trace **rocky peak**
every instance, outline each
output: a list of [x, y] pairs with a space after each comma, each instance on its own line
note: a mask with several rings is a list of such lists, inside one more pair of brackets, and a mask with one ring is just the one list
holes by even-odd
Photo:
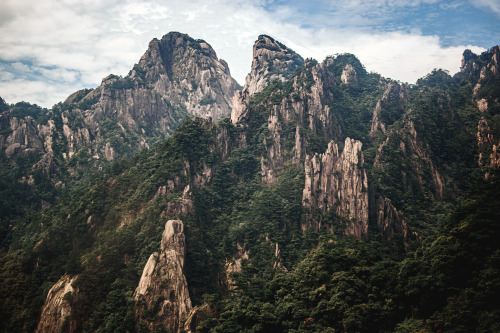
[[[460, 71], [457, 75], [461, 76], [468, 75], [472, 75], [475, 80], [480, 80], [485, 78], [487, 71], [491, 71], [495, 76], [500, 74], [500, 46], [495, 46], [489, 50], [484, 52], [480, 55], [476, 55], [469, 49], [465, 50], [462, 57]], [[475, 90], [479, 89], [478, 86]]]
[[250, 95], [260, 91], [271, 82], [278, 80], [283, 82], [289, 79], [296, 73], [297, 69], [303, 65], [304, 61], [302, 57], [281, 43], [266, 35], [260, 35], [254, 45], [253, 50], [253, 60], [250, 74], [246, 77], [245, 85]]
[[[208, 60], [214, 60], [218, 61], [216, 53], [209, 44], [201, 40], [195, 40], [187, 35], [176, 32], [172, 32], [163, 36], [161, 40], [154, 38], [149, 44], [148, 49], [142, 57], [131, 73], [131, 76], [140, 75], [142, 70], [146, 72], [146, 77], [154, 82], [154, 76], [159, 73], [163, 73], [173, 77], [178, 74], [183, 73], [175, 73], [176, 61], [179, 61], [181, 56], [187, 56], [191, 57], [196, 56], [200, 57], [204, 56], [209, 59], [203, 59], [204, 62]], [[222, 66], [224, 70], [228, 70], [226, 66]]]
[[[136, 310], [136, 315], [138, 322], [146, 325], [150, 330], [159, 329], [165, 329], [171, 332], [179, 332], [182, 328], [182, 321], [186, 319], [192, 308], [185, 276], [183, 271], [184, 265], [185, 243], [185, 236], [183, 232], [183, 222], [180, 220], [170, 220], [166, 222], [161, 241], [161, 251], [153, 253], [150, 257], [144, 268], [139, 284], [134, 294], [134, 298], [139, 301]], [[151, 321], [143, 316], [148, 311], [156, 311], [155, 319]]]
[[473, 68], [475, 60], [477, 60], [478, 56], [469, 49], [466, 49], [464, 52], [462, 57], [460, 70], [461, 72], [465, 72], [469, 71]]
[[235, 94], [232, 104], [233, 109], [231, 115], [232, 122], [236, 124], [244, 119], [246, 115], [246, 110], [251, 96], [260, 91], [274, 81], [279, 81], [284, 82], [293, 77], [299, 68], [303, 66], [304, 60], [301, 56], [281, 43], [266, 35], [260, 35], [254, 45], [253, 50], [253, 59], [250, 73], [246, 76], [245, 85], [243, 90]]
[[36, 123], [11, 124], [14, 143], [2, 142], [2, 145], [18, 143], [21, 148], [15, 145], [8, 151], [13, 153], [28, 145], [24, 142], [26, 137], [30, 140], [29, 145], [50, 152], [53, 145], [59, 144], [59, 152], [63, 160], [68, 160], [75, 156], [82, 155], [90, 157], [88, 162], [100, 165], [101, 161], [112, 161], [117, 156], [124, 157], [146, 147], [151, 143], [164, 138], [174, 130], [187, 115], [215, 119], [221, 119], [230, 115], [232, 97], [240, 87], [231, 76], [226, 62], [218, 59], [216, 53], [209, 44], [202, 40], [196, 40], [185, 34], [173, 32], [150, 42], [147, 50], [127, 76], [108, 75], [102, 81], [101, 85], [94, 89], [83, 89], [72, 94], [62, 103], [55, 105], [51, 113], [56, 129], [40, 133], [43, 127], [36, 128]]
[[166, 98], [173, 105], [178, 104], [184, 107], [189, 114], [218, 119], [228, 116], [230, 112], [230, 105], [232, 97], [239, 87], [235, 80], [231, 77], [228, 65], [224, 60], [219, 60], [213, 48], [206, 42], [202, 40], [195, 40], [187, 35], [176, 32], [172, 32], [163, 36], [161, 40], [153, 39], [150, 43], [148, 49], [130, 73], [130, 78], [145, 82], [153, 87], [158, 93]]

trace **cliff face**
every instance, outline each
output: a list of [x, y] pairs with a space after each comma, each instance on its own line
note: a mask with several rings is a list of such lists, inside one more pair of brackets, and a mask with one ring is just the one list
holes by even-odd
[[463, 76], [469, 76], [474, 85], [473, 94], [474, 101], [478, 109], [481, 113], [477, 128], [477, 141], [479, 152], [478, 163], [487, 178], [491, 169], [496, 169], [500, 167], [500, 156], [499, 152], [500, 142], [498, 137], [490, 127], [489, 123], [495, 123], [500, 115], [500, 101], [497, 95], [497, 89], [500, 79], [500, 47], [496, 46], [479, 56], [475, 55], [469, 50], [465, 50], [462, 60], [461, 72], [456, 75]]
[[49, 291], [45, 302], [42, 311], [36, 331], [37, 332], [58, 332], [62, 331], [69, 332], [73, 332], [74, 328], [69, 320], [69, 317], [71, 313], [71, 301], [75, 296], [75, 291], [71, 284], [76, 280], [76, 276], [72, 278], [65, 274]]
[[303, 65], [304, 61], [302, 57], [284, 45], [270, 37], [265, 35], [260, 35], [255, 43], [253, 47], [253, 59], [250, 73], [246, 78], [245, 85], [245, 89], [247, 89], [250, 96], [260, 91], [274, 81], [284, 82], [293, 77], [299, 68]]
[[408, 93], [409, 95], [408, 87], [404, 84], [399, 84], [395, 82], [390, 82], [381, 99], [377, 103], [375, 110], [373, 112], [371, 127], [370, 132], [370, 136], [375, 135], [377, 131], [381, 131], [384, 135], [386, 132], [386, 127], [390, 125], [404, 113], [404, 109], [408, 101]]
[[[0, 143], [5, 149], [6, 158], [12, 159], [22, 152], [35, 152], [44, 155], [43, 159], [60, 160], [59, 164], [66, 162], [71, 163], [70, 172], [75, 172], [73, 168], [83, 165], [101, 165], [101, 161], [110, 161], [130, 155], [169, 135], [183, 120], [185, 116], [197, 116], [205, 118], [220, 119], [230, 115], [232, 97], [240, 87], [231, 76], [226, 61], [218, 59], [215, 52], [210, 45], [201, 40], [195, 40], [184, 34], [176, 33], [169, 33], [160, 40], [156, 39], [150, 42], [148, 49], [126, 77], [111, 75], [103, 79], [101, 85], [95, 89], [86, 89], [78, 91], [69, 96], [64, 103], [56, 104], [45, 116], [36, 120], [29, 116], [19, 117], [14, 110], [3, 111], [0, 117]], [[52, 168], [43, 172], [49, 175], [56, 169]]]
[[313, 219], [314, 213], [318, 211], [323, 215], [330, 209], [343, 219], [338, 222], [346, 235], [353, 235], [359, 239], [367, 235], [368, 229], [368, 182], [366, 171], [362, 168], [364, 163], [361, 142], [346, 138], [342, 153], [339, 153], [339, 146], [331, 140], [325, 153], [312, 156], [307, 155], [305, 159], [305, 187], [303, 193], [303, 204], [310, 209], [310, 214], [307, 219], [308, 223], [302, 226], [304, 230], [312, 226], [319, 230], [321, 218]]
[[[181, 322], [183, 319], [187, 319], [188, 315], [192, 308], [186, 281], [183, 270], [184, 265], [185, 245], [184, 227], [182, 221], [178, 220], [168, 220], [165, 225], [165, 229], [162, 235], [161, 246], [161, 251], [152, 253], [144, 269], [138, 286], [134, 294], [134, 298], [138, 301], [136, 311], [136, 315], [138, 322], [138, 327], [144, 325], [149, 329], [166, 329], [172, 332], [180, 332], [183, 328]], [[145, 317], [145, 311], [153, 311], [156, 315], [156, 320], [151, 320]]]
[[[215, 52], [210, 45], [201, 40], [195, 40], [184, 34], [176, 33], [169, 33], [160, 40], [155, 39], [150, 42], [148, 49], [128, 75], [123, 78], [112, 75], [105, 78], [99, 87], [85, 94], [70, 96], [61, 107], [62, 111], [67, 108], [72, 118], [81, 119], [93, 139], [92, 155], [98, 158], [114, 159], [117, 150], [125, 150], [120, 145], [128, 146], [136, 150], [148, 146], [152, 138], [161, 138], [172, 131], [187, 115], [218, 119], [229, 116], [231, 109], [230, 104], [233, 96], [239, 87], [230, 74], [227, 62], [218, 59]], [[79, 147], [86, 144], [85, 140], [89, 135], [82, 129], [83, 133], [73, 133], [69, 129], [65, 135], [67, 141]]]
[[249, 100], [254, 94], [261, 91], [275, 81], [284, 82], [293, 77], [299, 68], [303, 65], [304, 61], [302, 57], [284, 45], [270, 37], [265, 35], [260, 35], [255, 43], [253, 47], [253, 59], [251, 68], [251, 72], [247, 75], [244, 88], [234, 96], [233, 102], [233, 111], [230, 116], [234, 124], [244, 121], [247, 117]]
[[[262, 180], [267, 183], [273, 183], [276, 177], [286, 164], [291, 155], [294, 164], [303, 165], [306, 153], [312, 149], [316, 140], [327, 142], [331, 140], [342, 140], [342, 132], [338, 116], [330, 107], [333, 97], [330, 89], [336, 85], [332, 74], [328, 69], [328, 60], [321, 64], [311, 61], [305, 64], [304, 69], [285, 85], [273, 90], [267, 98], [262, 97], [262, 103], [252, 106], [246, 105], [242, 124], [250, 128], [259, 126], [256, 122], [261, 121], [262, 117], [267, 118], [267, 135], [264, 141], [265, 151], [261, 159], [261, 168]], [[266, 95], [263, 91], [259, 96]]]

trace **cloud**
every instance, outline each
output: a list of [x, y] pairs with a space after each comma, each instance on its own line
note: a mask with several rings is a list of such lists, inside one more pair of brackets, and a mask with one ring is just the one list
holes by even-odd
[[25, 101], [47, 107], [54, 105], [54, 101], [63, 101], [68, 95], [77, 90], [74, 86], [69, 86], [64, 83], [60, 84], [56, 83], [47, 83], [46, 81], [42, 81], [22, 79], [11, 79], [8, 81], [0, 80], [0, 90], [2, 93], [1, 97], [8, 103], [16, 103], [21, 101]]
[[475, 6], [480, 7], [484, 7], [488, 8], [494, 12], [499, 16], [500, 16], [500, 1], [498, 0], [473, 0], [469, 1]]
[[[443, 47], [438, 36], [425, 36], [417, 29], [403, 29], [393, 22], [394, 17], [404, 15], [421, 5], [443, 4], [438, 0], [367, 0], [345, 1], [335, 0], [291, 1], [197, 0], [100, 0], [91, 0], [84, 2], [77, 0], [3, 0], [0, 4], [0, 63], [11, 65], [0, 67], [0, 95], [10, 102], [25, 100], [49, 107], [62, 100], [73, 91], [86, 87], [94, 87], [100, 84], [102, 78], [111, 73], [125, 76], [144, 53], [150, 40], [171, 31], [187, 32], [191, 37], [206, 40], [229, 65], [233, 76], [241, 83], [250, 70], [253, 44], [259, 34], [271, 35], [306, 57], [313, 57], [321, 61], [326, 55], [347, 52], [356, 54], [368, 69], [399, 80], [413, 82], [437, 66], [453, 72], [458, 70], [462, 51], [468, 47], [479, 53], [482, 49], [474, 46], [459, 45]], [[491, 0], [479, 0], [485, 3], [497, 3]]]

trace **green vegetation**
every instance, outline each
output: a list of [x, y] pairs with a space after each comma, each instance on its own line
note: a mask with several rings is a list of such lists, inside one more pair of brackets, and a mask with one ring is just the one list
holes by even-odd
[[[41, 157], [35, 153], [21, 154], [12, 161], [0, 155], [0, 295], [0, 332], [34, 332], [47, 292], [65, 274], [78, 277], [73, 287], [79, 292], [65, 296], [73, 311], [62, 328], [85, 332], [147, 331], [147, 322], [156, 320], [161, 297], [141, 313], [145, 322], [136, 323], [133, 294], [149, 255], [158, 250], [166, 219], [182, 218], [186, 240], [185, 272], [193, 305], [205, 305], [210, 309], [201, 314], [198, 332], [495, 332], [500, 330], [500, 210], [500, 172], [478, 167], [477, 122], [484, 116], [495, 134], [500, 130], [496, 106], [481, 114], [472, 97], [473, 79], [436, 70], [408, 89], [408, 95], [400, 98], [397, 92], [381, 101], [389, 82], [372, 73], [367, 73], [355, 56], [346, 54], [335, 57], [325, 73], [331, 80], [323, 87], [335, 133], [322, 132], [326, 120], [309, 117], [308, 95], [315, 89], [314, 61], [310, 61], [288, 82], [273, 82], [250, 100], [247, 124], [234, 127], [228, 118], [216, 125], [204, 120], [186, 118], [187, 110], [177, 106], [173, 120], [181, 124], [170, 137], [133, 156], [106, 164], [102, 171], [90, 168], [78, 177], [68, 178], [70, 168], [84, 167], [91, 157], [84, 149], [67, 161], [62, 158], [67, 143], [62, 132], [64, 115], [72, 125], [81, 120], [75, 107], [61, 103], [50, 112], [21, 103], [6, 108], [0, 99], [0, 107], [21, 117], [48, 117], [55, 122], [54, 156], [68, 187], [57, 189], [45, 175], [31, 167]], [[301, 202], [306, 178], [302, 162], [293, 162], [296, 131], [306, 143], [303, 154], [323, 153], [332, 138], [340, 145], [347, 136], [362, 141], [367, 174], [370, 199], [369, 235], [363, 240], [343, 235], [348, 217], [337, 215], [334, 206], [328, 209], [316, 227], [306, 228], [309, 218]], [[389, 240], [381, 237], [374, 200], [378, 197], [389, 198], [414, 235], [404, 242], [401, 234]], [[127, 148], [137, 145], [134, 135], [110, 118], [99, 122], [102, 143], [110, 143], [118, 154], [127, 154]], [[477, 96], [492, 102], [498, 98], [497, 78], [487, 73]], [[358, 82], [349, 86], [340, 82], [340, 74], [348, 63], [357, 71]], [[380, 100], [380, 118], [387, 130], [370, 135], [373, 111]], [[261, 163], [275, 163], [275, 179], [268, 184], [261, 182]], [[183, 193], [189, 184], [194, 210], [182, 213]], [[286, 117], [278, 111], [303, 101], [304, 115], [289, 113]], [[271, 161], [268, 152], [278, 134], [281, 154]], [[134, 82], [119, 78], [116, 89], [124, 89]], [[96, 101], [79, 98], [79, 108], [89, 107]], [[147, 134], [167, 135], [142, 123]], [[35, 186], [20, 180], [25, 174], [32, 174]], [[226, 269], [237, 262], [242, 267], [229, 274]], [[269, 120], [271, 115], [278, 117], [274, 133]]]

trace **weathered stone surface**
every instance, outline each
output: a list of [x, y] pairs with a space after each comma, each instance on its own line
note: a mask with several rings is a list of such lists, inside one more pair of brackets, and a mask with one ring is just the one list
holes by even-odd
[[[409, 176], [405, 173], [411, 173], [422, 191], [430, 191], [430, 193], [435, 199], [439, 200], [443, 198], [444, 185], [442, 177], [431, 157], [430, 147], [422, 143], [418, 138], [414, 123], [411, 121], [405, 121], [402, 129], [392, 131], [386, 138], [385, 142], [380, 145], [374, 162], [374, 166], [383, 169], [387, 167], [383, 160], [388, 151], [397, 149], [401, 151], [406, 167], [402, 169], [400, 174], [392, 176], [402, 180], [403, 186], [408, 187], [407, 183]], [[424, 171], [432, 180], [432, 188], [426, 188], [423, 177]]]
[[[323, 215], [329, 209], [334, 209], [335, 213], [348, 219], [344, 229], [344, 234], [353, 235], [359, 239], [367, 235], [368, 229], [368, 180], [363, 165], [364, 161], [361, 142], [347, 138], [344, 144], [344, 150], [340, 154], [338, 145], [333, 141], [329, 143], [328, 148], [324, 154], [316, 154], [311, 157], [307, 154], [305, 162], [305, 187], [303, 191], [303, 206], [319, 210]], [[321, 221], [311, 213], [307, 219], [307, 224], [302, 226], [305, 229], [311, 227], [319, 228]]]
[[[179, 220], [168, 220], [165, 225], [165, 229], [162, 235], [161, 244], [161, 251], [153, 253], [150, 257], [144, 269], [138, 286], [134, 294], [134, 298], [139, 302], [136, 309], [136, 315], [139, 325], [142, 321], [149, 329], [165, 329], [172, 332], [180, 332], [182, 328], [182, 320], [186, 319], [192, 308], [185, 276], [183, 271], [185, 250], [185, 237], [183, 231], [183, 223]], [[143, 322], [142, 313], [146, 310], [156, 306], [158, 307], [157, 320], [150, 322]]]
[[400, 215], [400, 214], [392, 204], [390, 199], [379, 196], [376, 201], [376, 212], [377, 224], [381, 232], [383, 237], [387, 240], [391, 240], [397, 235], [401, 235], [403, 239], [404, 244], [408, 245], [410, 241], [414, 236], [409, 227], [407, 223]]
[[484, 112], [488, 110], [488, 104], [486, 100], [484, 98], [477, 101], [477, 105], [478, 109], [482, 112]]
[[95, 89], [83, 89], [72, 94], [62, 103], [57, 104], [46, 115], [52, 119], [39, 124], [29, 116], [22, 118], [13, 116], [9, 110], [0, 114], [0, 122], [2, 133], [11, 130], [9, 134], [0, 136], [0, 144], [6, 148], [13, 146], [8, 151], [10, 158], [27, 149], [33, 148], [43, 154], [54, 153], [54, 146], [64, 159], [68, 160], [78, 154], [97, 166], [106, 161], [111, 161], [119, 157], [128, 156], [148, 146], [152, 142], [166, 137], [189, 115], [217, 120], [230, 115], [232, 99], [239, 86], [231, 76], [226, 62], [218, 59], [216, 54], [209, 44], [201, 40], [195, 40], [184, 34], [172, 32], [159, 39], [155, 39], [150, 42], [148, 49], [126, 77], [111, 75], [104, 78], [100, 86]]
[[[261, 170], [262, 180], [267, 183], [273, 183], [285, 165], [287, 156], [286, 143], [291, 138], [283, 136], [283, 128], [291, 126], [295, 127], [295, 143], [292, 162], [301, 167], [311, 142], [300, 133], [307, 132], [322, 138], [327, 142], [331, 140], [342, 140], [342, 131], [336, 113], [332, 111], [328, 105], [332, 103], [333, 97], [329, 88], [336, 85], [332, 75], [327, 69], [327, 61], [321, 64], [316, 64], [312, 62], [305, 62], [308, 73], [304, 71], [292, 79], [293, 90], [290, 95], [283, 99], [280, 104], [270, 106], [271, 110], [268, 120], [269, 139], [265, 140], [266, 153], [261, 159]], [[276, 94], [281, 93], [277, 90]]]
[[490, 169], [496, 169], [500, 168], [500, 141], [498, 144], [494, 144], [496, 141], [491, 129], [488, 124], [488, 123], [483, 116], [478, 122], [477, 135], [476, 133], [478, 148], [479, 148], [478, 165], [483, 168], [484, 173], [486, 178], [489, 177]]
[[185, 332], [189, 333], [193, 333], [197, 332], [197, 328], [202, 322], [211, 317], [216, 317], [216, 309], [212, 307], [208, 304], [204, 304], [201, 306], [197, 306], [192, 309], [189, 314], [185, 322], [183, 327]]
[[341, 76], [341, 80], [344, 84], [351, 85], [358, 83], [357, 74], [354, 68], [351, 64], [347, 64], [343, 70]]
[[253, 58], [251, 71], [246, 78], [244, 89], [234, 96], [232, 103], [232, 108], [231, 119], [234, 124], [241, 123], [247, 119], [248, 105], [250, 97], [264, 88], [274, 81], [279, 81], [284, 82], [291, 78], [302, 65], [304, 61], [302, 57], [284, 45], [270, 37], [265, 35], [260, 35], [254, 45], [253, 50]]
[[226, 260], [226, 269], [223, 284], [228, 290], [234, 289], [233, 282], [234, 284], [233, 274], [241, 272], [242, 268], [242, 261], [249, 259], [249, 252], [244, 245], [237, 243], [237, 247], [238, 251], [237, 252], [232, 259]]
[[253, 50], [253, 60], [250, 74], [246, 77], [245, 86], [250, 96], [260, 91], [271, 83], [277, 80], [284, 82], [292, 77], [303, 64], [303, 58], [292, 50], [288, 48], [284, 45], [270, 37], [265, 35], [260, 35], [254, 45]]
[[376, 107], [373, 113], [372, 120], [371, 129], [369, 135], [372, 136], [379, 130], [385, 134], [386, 130], [386, 126], [391, 125], [385, 123], [382, 118], [381, 114], [384, 108], [396, 108], [400, 109], [402, 113], [405, 106], [408, 100], [408, 93], [409, 95], [408, 87], [404, 84], [399, 84], [395, 82], [390, 82], [387, 87], [382, 97], [377, 103]]
[[[72, 298], [77, 291], [72, 287], [72, 283], [78, 278], [76, 276], [72, 278], [65, 274], [49, 291], [45, 302], [42, 311], [36, 332], [45, 332], [49, 333], [61, 331], [64, 323], [69, 317], [71, 313], [71, 307], [70, 302]], [[64, 331], [73, 333], [74, 329], [70, 323]]]

